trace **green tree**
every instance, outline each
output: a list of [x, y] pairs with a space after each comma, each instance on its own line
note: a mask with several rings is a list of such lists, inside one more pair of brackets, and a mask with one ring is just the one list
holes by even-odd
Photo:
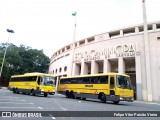
[[[11, 76], [17, 74], [23, 74], [29, 72], [40, 72], [44, 73], [47, 72], [49, 65], [49, 57], [46, 56], [43, 52], [43, 50], [32, 49], [32, 48], [27, 46], [21, 45], [18, 47], [15, 45], [10, 43], [9, 45], [8, 43], [8, 47], [6, 56], [3, 68], [2, 76], [1, 78], [8, 81], [10, 77]], [[7, 45], [7, 43], [2, 43], [0, 46], [0, 65], [2, 64], [3, 54], [4, 56], [4, 51]]]

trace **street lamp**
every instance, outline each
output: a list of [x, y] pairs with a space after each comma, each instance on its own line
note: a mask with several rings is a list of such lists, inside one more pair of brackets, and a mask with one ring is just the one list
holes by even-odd
[[3, 68], [5, 58], [8, 46], [9, 39], [10, 37], [10, 33], [14, 33], [14, 31], [10, 29], [6, 29], [9, 34], [8, 36], [7, 45], [5, 49], [5, 50], [2, 63], [0, 71], [0, 79], [1, 77], [1, 76]]

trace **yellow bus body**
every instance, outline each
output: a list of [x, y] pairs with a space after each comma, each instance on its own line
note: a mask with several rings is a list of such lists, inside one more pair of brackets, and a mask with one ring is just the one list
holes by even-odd
[[[126, 89], [121, 87], [118, 87], [117, 85], [117, 81], [116, 79], [117, 75], [120, 76], [124, 77], [128, 77], [129, 79], [129, 76], [124, 74], [114, 73], [107, 73], [105, 74], [100, 74], [88, 75], [80, 76], [66, 77], [62, 77], [60, 78], [60, 82], [58, 87], [58, 91], [61, 95], [62, 94], [66, 95], [66, 97], [70, 97], [74, 98], [75, 97], [84, 99], [89, 98], [101, 99], [103, 101], [101, 102], [105, 102], [106, 100], [111, 101], [112, 101], [117, 104], [120, 101], [133, 101], [134, 93], [131, 87]], [[82, 83], [84, 84], [79, 83], [73, 84], [75, 83], [65, 83], [61, 84], [61, 81], [71, 79], [71, 80], [78, 79], [76, 80], [83, 79], [88, 78], [86, 79], [97, 77], [103, 77], [107, 76], [108, 80], [107, 79], [108, 83]], [[114, 78], [114, 86], [110, 84], [111, 80], [111, 77]], [[101, 98], [103, 94], [103, 96], [105, 95], [104, 99], [102, 99]]]
[[[43, 94], [46, 98], [48, 94], [53, 94], [54, 96], [55, 92], [55, 84], [51, 85], [43, 85], [41, 84], [42, 80], [39, 80], [39, 85], [38, 83], [38, 79], [42, 78], [40, 77], [52, 78], [56, 78], [53, 75], [41, 73], [27, 73], [23, 75], [17, 75], [11, 76], [11, 80], [10, 80], [8, 88], [14, 92], [12, 93], [17, 93], [21, 92], [25, 94], [27, 93], [30, 94], [34, 95], [37, 94]], [[54, 80], [53, 82], [55, 82]]]

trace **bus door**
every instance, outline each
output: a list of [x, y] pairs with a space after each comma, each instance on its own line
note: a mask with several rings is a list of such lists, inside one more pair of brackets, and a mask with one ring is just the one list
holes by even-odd
[[115, 95], [115, 81], [114, 76], [110, 76], [110, 95]]
[[41, 89], [40, 88], [41, 82], [41, 77], [39, 75], [37, 82], [37, 90]]

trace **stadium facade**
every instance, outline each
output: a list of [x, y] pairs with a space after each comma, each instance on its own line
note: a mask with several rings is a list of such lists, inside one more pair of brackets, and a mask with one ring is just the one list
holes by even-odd
[[[57, 76], [57, 80], [62, 76], [80, 75], [100, 73], [113, 72], [124, 73], [130, 75], [133, 86], [135, 93], [135, 100], [151, 101], [160, 102], [160, 88], [159, 90], [160, 84], [160, 21], [157, 22], [148, 23], [147, 28], [148, 26], [147, 36], [148, 34], [148, 51], [145, 50], [146, 45], [145, 43], [144, 28], [142, 24], [114, 30], [89, 37], [75, 42], [74, 45], [71, 43], [56, 51], [53, 55], [50, 60], [49, 73]], [[149, 64], [147, 61], [148, 57], [145, 57], [147, 53], [149, 56]], [[146, 74], [150, 74], [150, 78], [146, 78], [149, 76]]]

